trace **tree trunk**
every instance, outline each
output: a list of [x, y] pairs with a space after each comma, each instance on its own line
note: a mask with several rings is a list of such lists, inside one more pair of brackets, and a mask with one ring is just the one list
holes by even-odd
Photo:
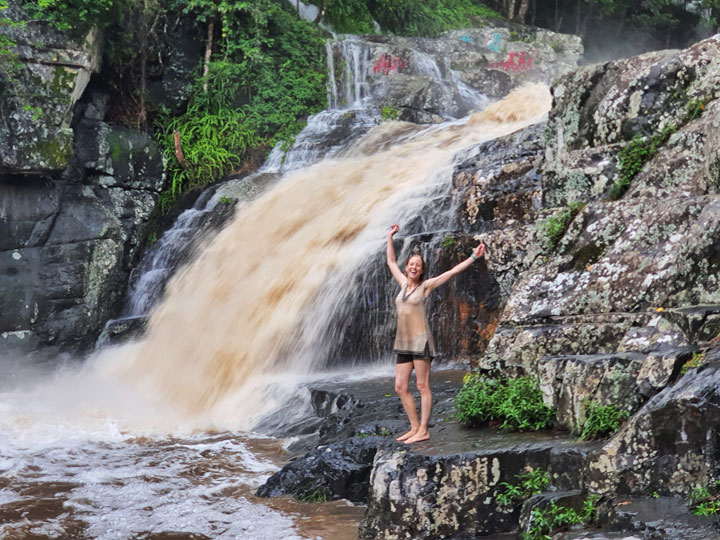
[[323, 0], [323, 2], [322, 6], [319, 11], [318, 14], [313, 22], [315, 24], [319, 24], [323, 17], [326, 9], [327, 7], [327, 0]]
[[180, 132], [176, 130], [173, 133], [174, 137], [175, 155], [179, 163], [183, 168], [188, 169], [189, 165], [185, 159], [181, 144]]
[[513, 20], [514, 18], [515, 12], [516, 0], [509, 0], [507, 5], [507, 9], [506, 16], [508, 20]]
[[529, 7], [529, 0], [521, 0], [520, 5], [518, 9], [517, 19], [516, 20], [520, 23], [525, 24], [526, 17]]
[[582, 32], [578, 34], [584, 41], [587, 34], [588, 22], [593, 17], [594, 13], [594, 5], [589, 5], [588, 12], [584, 18], [581, 27], [580, 31]]
[[554, 32], [560, 32], [562, 26], [564, 14], [564, 5], [562, 12], [559, 8], [559, 0], [555, 0], [555, 27]]
[[576, 5], [576, 14], [575, 29], [575, 33], [576, 35], [580, 35], [581, 29], [581, 6], [582, 0], [577, 0]]
[[536, 26], [537, 5], [537, 1], [533, 0], [532, 3], [532, 11], [531, 24], [532, 26]]
[[207, 37], [205, 54], [204, 59], [203, 76], [204, 78], [203, 89], [206, 93], [208, 90], [208, 80], [209, 66], [211, 58], [213, 42], [214, 26], [214, 19], [211, 19], [208, 25], [208, 30]]
[[145, 127], [147, 115], [146, 106], [147, 70], [147, 53], [149, 38], [149, 25], [148, 23], [149, 9], [147, 0], [144, 0], [140, 8], [138, 24], [138, 44], [140, 51], [140, 75], [138, 127], [144, 129]]

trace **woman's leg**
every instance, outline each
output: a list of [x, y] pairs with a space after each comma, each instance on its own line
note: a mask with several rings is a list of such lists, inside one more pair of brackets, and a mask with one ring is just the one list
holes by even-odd
[[410, 422], [410, 430], [395, 440], [402, 441], [418, 433], [419, 425], [415, 401], [408, 389], [409, 382], [413, 367], [413, 361], [396, 363], [395, 390], [399, 397]]
[[413, 365], [415, 370], [417, 387], [420, 393], [421, 407], [421, 414], [419, 427], [416, 433], [405, 440], [406, 445], [407, 444], [430, 439], [428, 428], [429, 421], [432, 405], [432, 395], [430, 387], [430, 368], [431, 362], [429, 358], [425, 359], [419, 359], [417, 358], [413, 360]]

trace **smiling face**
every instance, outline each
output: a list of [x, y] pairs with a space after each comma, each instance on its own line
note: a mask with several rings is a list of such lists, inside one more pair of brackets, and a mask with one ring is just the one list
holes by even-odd
[[424, 274], [424, 262], [420, 254], [411, 256], [406, 265], [406, 275], [410, 281], [417, 283], [423, 280]]

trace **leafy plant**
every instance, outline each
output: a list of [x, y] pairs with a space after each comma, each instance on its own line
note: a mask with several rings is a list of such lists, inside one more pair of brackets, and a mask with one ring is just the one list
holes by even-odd
[[705, 516], [720, 514], [720, 480], [709, 486], [697, 486], [690, 494], [690, 508], [692, 514]]
[[318, 503], [327, 502], [328, 498], [327, 492], [321, 489], [315, 489], [315, 490], [303, 492], [296, 497], [299, 501], [309, 503]]
[[533, 509], [530, 516], [530, 525], [528, 531], [522, 535], [525, 540], [549, 540], [551, 532], [568, 527], [573, 524], [582, 523], [582, 518], [578, 512], [573, 509], [557, 505], [554, 501], [551, 501], [549, 506], [543, 509], [537, 508]]
[[381, 106], [381, 120], [397, 120], [400, 113], [399, 109], [389, 106]]
[[524, 540], [551, 540], [551, 534], [559, 530], [566, 529], [572, 525], [582, 523], [587, 525], [593, 522], [596, 518], [596, 509], [599, 498], [595, 495], [591, 495], [583, 502], [581, 511], [579, 512], [572, 508], [557, 505], [553, 500], [546, 508], [534, 508], [531, 512], [528, 531], [523, 534]]
[[677, 130], [677, 126], [673, 124], [669, 124], [659, 132], [647, 139], [637, 134], [619, 153], [619, 157], [620, 177], [612, 187], [608, 197], [614, 200], [619, 199], [629, 188], [633, 180], [642, 169], [646, 163], [655, 157], [660, 149]]
[[158, 234], [154, 231], [147, 236], [146, 243], [146, 248], [150, 247], [156, 243], [158, 239], [157, 235]]
[[497, 379], [475, 376], [471, 376], [464, 383], [456, 398], [455, 406], [456, 416], [459, 422], [466, 425], [480, 425], [490, 422], [498, 422], [501, 429], [514, 430], [538, 430], [550, 427], [554, 420], [554, 411], [543, 403], [538, 381], [530, 376], [525, 376], [512, 379], [506, 378]]
[[629, 412], [625, 410], [618, 410], [614, 405], [602, 406], [594, 402], [590, 402], [586, 410], [586, 417], [580, 435], [580, 440], [586, 440], [599, 438], [616, 431], [619, 427], [620, 423], [629, 417]]
[[447, 237], [443, 240], [442, 247], [445, 248], [449, 248], [456, 245], [457, 244], [457, 240], [451, 237]]
[[218, 199], [218, 203], [225, 204], [233, 204], [237, 201], [233, 197], [223, 196]]
[[581, 201], [572, 201], [556, 215], [549, 217], [540, 224], [542, 236], [542, 251], [547, 254], [553, 251], [557, 246], [567, 230], [570, 224], [580, 211], [585, 207], [585, 203]]
[[514, 484], [503, 482], [498, 485], [504, 490], [496, 495], [496, 499], [502, 506], [509, 507], [525, 500], [531, 496], [540, 493], [546, 489], [550, 482], [549, 473], [541, 468], [537, 468], [530, 471], [514, 476], [518, 483]]
[[681, 368], [680, 373], [684, 375], [691, 369], [697, 368], [701, 366], [705, 363], [705, 352], [693, 352], [692, 358], [685, 363]]
[[703, 98], [689, 101], [686, 105], [686, 111], [685, 115], [683, 119], [687, 122], [692, 121], [701, 116], [704, 112], [707, 104], [710, 100], [710, 98]]

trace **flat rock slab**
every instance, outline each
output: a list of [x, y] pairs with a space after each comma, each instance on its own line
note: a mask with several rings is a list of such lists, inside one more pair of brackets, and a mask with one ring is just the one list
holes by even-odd
[[640, 539], [648, 539], [714, 540], [720, 537], [720, 521], [717, 516], [698, 516], [690, 513], [685, 500], [675, 497], [661, 497], [657, 498], [631, 498], [617, 501], [613, 509], [610, 523], [608, 527], [609, 531], [635, 531]]

